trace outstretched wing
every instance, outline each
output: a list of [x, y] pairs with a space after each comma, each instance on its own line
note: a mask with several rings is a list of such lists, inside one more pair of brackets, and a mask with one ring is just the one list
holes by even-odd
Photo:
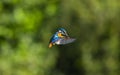
[[59, 42], [58, 46], [59, 45], [62, 45], [74, 42], [76, 39], [72, 38], [63, 38], [59, 39], [58, 43]]

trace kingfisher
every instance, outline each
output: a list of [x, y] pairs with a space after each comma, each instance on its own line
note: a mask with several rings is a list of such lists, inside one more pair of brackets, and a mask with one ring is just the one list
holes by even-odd
[[56, 33], [52, 36], [49, 42], [49, 48], [50, 48], [54, 45], [62, 45], [74, 42], [76, 39], [72, 38], [69, 37], [66, 30], [63, 28], [59, 28]]

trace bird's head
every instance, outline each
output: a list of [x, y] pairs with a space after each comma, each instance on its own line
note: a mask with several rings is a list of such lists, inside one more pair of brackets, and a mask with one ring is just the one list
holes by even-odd
[[68, 35], [65, 29], [63, 28], [59, 28], [57, 32], [59, 37], [68, 37]]

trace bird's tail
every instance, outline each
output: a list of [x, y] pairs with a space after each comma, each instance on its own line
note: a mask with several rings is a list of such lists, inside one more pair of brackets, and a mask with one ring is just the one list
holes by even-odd
[[54, 45], [52, 43], [49, 43], [49, 48], [50, 48]]

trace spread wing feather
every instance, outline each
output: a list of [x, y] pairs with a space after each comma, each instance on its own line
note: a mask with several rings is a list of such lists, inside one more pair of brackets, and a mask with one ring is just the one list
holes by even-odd
[[74, 42], [76, 39], [72, 38], [62, 38], [60, 39], [59, 40], [59, 45], [62, 45]]

